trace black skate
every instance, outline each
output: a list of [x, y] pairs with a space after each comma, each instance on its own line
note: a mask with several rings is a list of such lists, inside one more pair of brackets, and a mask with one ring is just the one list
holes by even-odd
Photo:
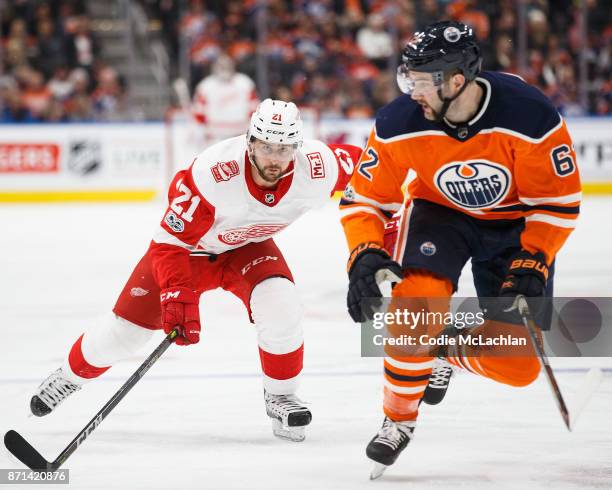
[[264, 391], [266, 410], [267, 415], [272, 419], [273, 429], [274, 436], [295, 442], [302, 442], [305, 438], [305, 427], [312, 421], [312, 415], [310, 411], [296, 396], [291, 394], [285, 395], [275, 395]]
[[43, 381], [30, 401], [30, 406], [32, 414], [39, 417], [45, 416], [51, 412], [71, 394], [81, 389], [80, 386], [65, 378], [61, 367], [59, 368]]
[[422, 399], [423, 402], [429, 405], [435, 405], [440, 403], [444, 398], [453, 374], [453, 367], [444, 359], [438, 357], [435, 361], [434, 366]]
[[416, 422], [412, 421], [395, 422], [385, 416], [382, 427], [374, 438], [369, 443], [366, 449], [366, 454], [375, 464], [370, 475], [370, 479], [373, 480], [381, 476], [388, 466], [392, 465], [413, 437]]

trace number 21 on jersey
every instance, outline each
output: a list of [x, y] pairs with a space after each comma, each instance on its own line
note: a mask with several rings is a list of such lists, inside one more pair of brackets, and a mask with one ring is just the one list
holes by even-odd
[[[183, 184], [182, 180], [177, 181], [176, 188], [181, 194], [173, 199], [170, 205], [171, 209], [175, 212], [177, 216], [188, 222], [192, 222], [194, 213], [201, 200], [199, 196], [193, 194], [191, 190], [185, 185]], [[182, 203], [190, 202], [189, 207], [185, 210]]]

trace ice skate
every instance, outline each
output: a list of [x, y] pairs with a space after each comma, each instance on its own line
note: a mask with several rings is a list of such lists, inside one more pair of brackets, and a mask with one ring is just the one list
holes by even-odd
[[387, 467], [393, 464], [412, 438], [416, 423], [412, 421], [395, 422], [385, 416], [382, 427], [374, 438], [369, 443], [366, 449], [366, 453], [368, 457], [375, 462], [370, 475], [371, 480], [377, 479], [383, 474]]
[[267, 415], [272, 419], [273, 429], [274, 436], [295, 442], [302, 442], [305, 438], [305, 427], [312, 421], [312, 415], [309, 409], [294, 395], [275, 395], [264, 391], [266, 410]]
[[32, 397], [30, 403], [30, 408], [33, 415], [40, 417], [44, 416], [50, 413], [69, 396], [82, 388], [80, 386], [65, 378], [61, 366], [40, 384], [36, 392]]
[[444, 359], [438, 357], [435, 361], [434, 366], [422, 399], [423, 402], [429, 405], [435, 405], [440, 403], [444, 398], [453, 374], [453, 367]]

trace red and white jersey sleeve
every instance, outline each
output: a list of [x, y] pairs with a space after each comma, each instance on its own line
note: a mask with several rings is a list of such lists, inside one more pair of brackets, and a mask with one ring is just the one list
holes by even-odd
[[160, 287], [179, 286], [190, 287], [191, 276], [189, 265], [189, 254], [196, 249], [200, 237], [210, 228], [214, 221], [215, 210], [198, 191], [193, 181], [192, 171], [193, 165], [188, 168], [177, 173], [169, 188], [168, 195], [169, 205], [151, 244], [150, 251], [153, 263], [153, 268], [156, 279]]
[[338, 177], [333, 192], [339, 191], [343, 191], [350, 180], [355, 168], [355, 166], [359, 161], [362, 152], [361, 148], [353, 145], [343, 144], [328, 144], [328, 146], [332, 151], [336, 157], [338, 168]]

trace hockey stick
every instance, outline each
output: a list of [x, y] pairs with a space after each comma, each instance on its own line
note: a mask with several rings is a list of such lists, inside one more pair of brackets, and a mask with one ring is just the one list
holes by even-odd
[[4, 437], [4, 444], [13, 455], [32, 470], [55, 471], [61, 467], [65, 462], [118, 404], [171, 345], [178, 334], [176, 329], [169, 333], [159, 345], [123, 385], [59, 455], [54, 461], [49, 462], [29, 443], [17, 431], [9, 430]]
[[544, 351], [543, 347], [538, 336], [538, 328], [534, 321], [528, 303], [524, 295], [517, 295], [515, 303], [523, 322], [529, 334], [541, 364], [544, 370], [548, 383], [553, 393], [559, 410], [566, 426], [569, 431], [572, 431], [569, 412], [551, 367], [547, 356]]

